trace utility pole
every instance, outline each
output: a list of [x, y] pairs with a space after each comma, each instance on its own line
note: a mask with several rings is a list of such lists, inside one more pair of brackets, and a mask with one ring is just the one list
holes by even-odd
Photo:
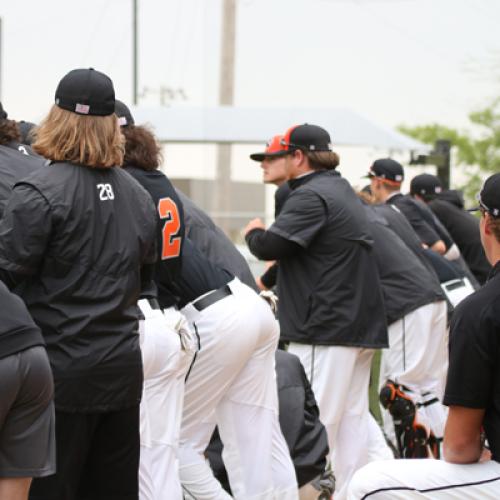
[[[235, 51], [236, 29], [236, 0], [222, 0], [223, 10], [222, 14], [223, 16], [221, 28], [220, 74], [219, 89], [219, 104], [222, 106], [232, 106], [234, 102], [234, 83]], [[231, 209], [231, 143], [219, 143], [217, 146], [217, 154], [215, 188], [215, 198], [214, 211], [219, 215], [217, 222], [227, 234], [230, 228], [230, 220], [228, 216]]]
[[450, 189], [451, 159], [451, 141], [442, 139], [440, 139], [435, 141], [434, 150], [427, 155], [419, 155], [415, 158], [412, 151], [410, 163], [412, 165], [435, 165], [437, 168], [437, 175], [440, 179], [444, 189]]
[[132, 0], [132, 51], [133, 59], [132, 64], [133, 94], [133, 98], [132, 100], [134, 105], [138, 105], [138, 0]]

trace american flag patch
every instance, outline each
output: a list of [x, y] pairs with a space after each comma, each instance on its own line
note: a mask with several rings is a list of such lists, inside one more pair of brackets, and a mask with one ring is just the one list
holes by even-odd
[[76, 113], [85, 114], [89, 114], [90, 108], [90, 106], [88, 105], [81, 104], [77, 103], [75, 107], [75, 111]]

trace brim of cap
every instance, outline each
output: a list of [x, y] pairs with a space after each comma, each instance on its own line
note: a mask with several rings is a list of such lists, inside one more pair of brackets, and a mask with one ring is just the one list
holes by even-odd
[[361, 177], [364, 178], [371, 178], [369, 179], [376, 177], [375, 174], [374, 174], [370, 172], [368, 173], [364, 176]]
[[478, 206], [471, 208], [470, 208], [465, 211], [470, 212], [476, 212], [481, 210], [481, 206], [479, 204]]
[[274, 157], [284, 156], [288, 152], [286, 151], [277, 151], [279, 152], [265, 153], [267, 152], [259, 153], [255, 153], [250, 155], [251, 159], [258, 162], [262, 162], [265, 158]]

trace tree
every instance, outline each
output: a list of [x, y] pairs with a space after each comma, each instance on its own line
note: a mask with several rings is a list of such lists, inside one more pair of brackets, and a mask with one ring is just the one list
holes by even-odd
[[453, 162], [456, 167], [461, 167], [466, 175], [467, 181], [465, 185], [458, 187], [463, 190], [466, 199], [473, 200], [475, 195], [479, 190], [485, 175], [500, 171], [500, 98], [497, 98], [484, 108], [470, 113], [469, 118], [472, 126], [471, 130], [460, 131], [437, 123], [413, 127], [402, 125], [398, 127], [400, 131], [422, 142], [432, 145], [438, 139], [447, 139], [451, 141], [454, 155]]

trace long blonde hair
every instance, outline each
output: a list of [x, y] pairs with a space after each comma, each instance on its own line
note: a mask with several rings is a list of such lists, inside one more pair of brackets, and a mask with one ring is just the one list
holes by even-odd
[[80, 115], [63, 109], [53, 105], [47, 116], [36, 130], [36, 141], [32, 146], [35, 151], [50, 160], [70, 162], [96, 168], [107, 168], [121, 165], [123, 161], [124, 149], [124, 139], [121, 134], [119, 124], [115, 113], [108, 116], [98, 116]]

